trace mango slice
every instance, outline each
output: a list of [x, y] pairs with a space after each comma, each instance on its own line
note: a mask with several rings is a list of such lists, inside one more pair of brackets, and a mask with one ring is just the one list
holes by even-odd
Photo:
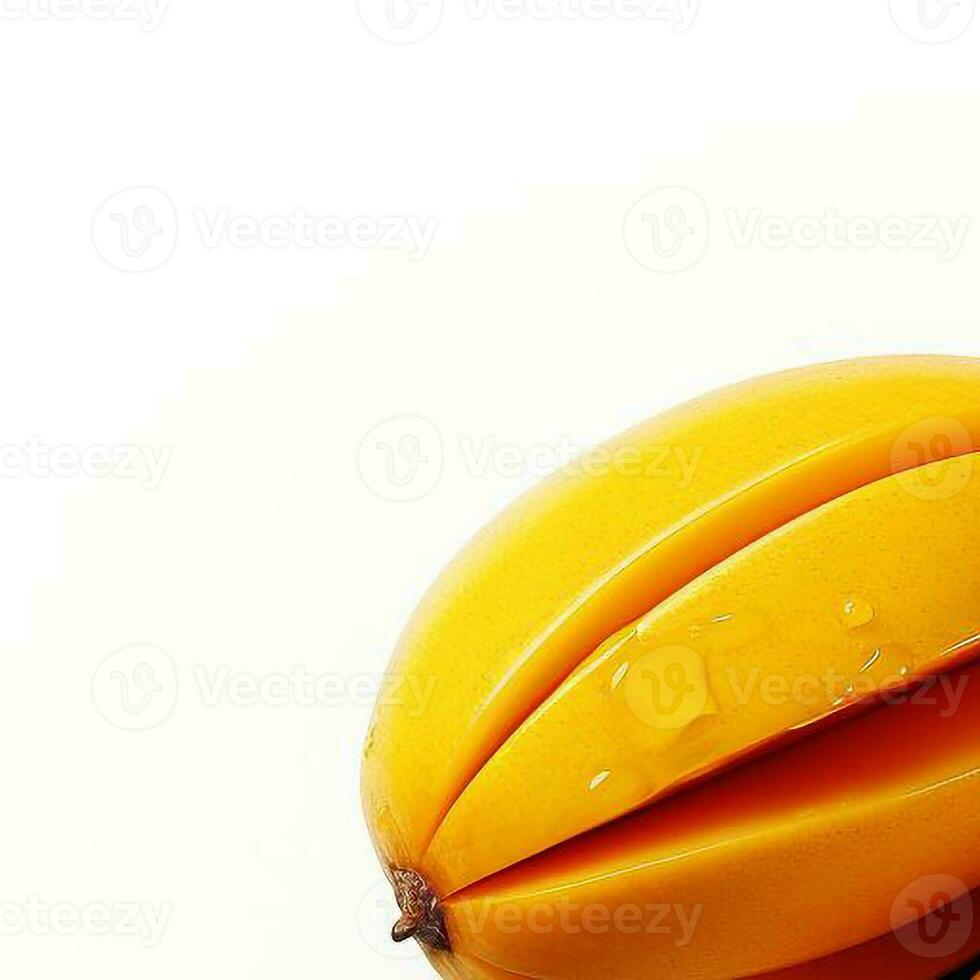
[[[443, 976], [647, 976], [719, 976], [763, 974], [867, 944], [888, 931], [886, 894], [916, 862], [902, 855], [930, 819], [952, 814], [958, 823], [938, 852], [969, 889], [980, 885], [963, 843], [975, 829], [977, 786], [967, 769], [978, 731], [943, 722], [954, 744], [917, 768], [895, 740], [914, 713], [898, 702], [936, 672], [959, 677], [980, 649], [980, 552], [975, 527], [980, 495], [980, 360], [948, 358], [879, 358], [793, 371], [736, 386], [665, 414], [613, 440], [518, 501], [468, 546], [428, 593], [400, 641], [390, 672], [433, 692], [422, 715], [391, 698], [377, 708], [365, 752], [362, 795], [373, 839], [386, 870], [411, 871], [439, 920], [429, 957]], [[528, 937], [526, 915], [548, 895], [619, 908], [632, 896], [668, 893], [705, 910], [697, 940], [669, 950], [632, 934]], [[892, 733], [877, 782], [870, 771], [811, 800], [791, 796], [776, 758], [821, 760], [803, 753], [881, 715]], [[808, 892], [810, 861], [794, 857], [805, 843], [816, 861], [853, 838], [870, 856], [846, 864], [870, 904], [840, 922], [819, 872]], [[761, 766], [737, 830], [726, 822], [743, 790], [731, 790], [725, 819], [705, 819], [721, 787]], [[521, 921], [513, 933], [474, 923], [473, 913], [500, 901]], [[784, 915], [773, 862], [787, 864], [801, 876]], [[759, 936], [743, 924], [767, 902], [776, 904]], [[811, 930], [775, 925], [804, 913]], [[742, 879], [758, 898], [733, 900]], [[419, 895], [398, 895], [417, 915]], [[792, 818], [777, 800], [797, 800]]]
[[[909, 691], [902, 703], [877, 708], [516, 867], [449, 898], [445, 905], [451, 934], [460, 937], [459, 950], [521, 975], [575, 977], [642, 977], [653, 963], [658, 977], [740, 977], [816, 959], [889, 932], [896, 900], [911, 883], [938, 873], [967, 884], [980, 878], [980, 667], [948, 675], [925, 696]], [[931, 831], [927, 847], [920, 838]]]

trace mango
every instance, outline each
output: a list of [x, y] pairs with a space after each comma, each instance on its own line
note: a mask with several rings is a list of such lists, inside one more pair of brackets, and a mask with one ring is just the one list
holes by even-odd
[[[477, 534], [431, 588], [404, 631], [389, 672], [432, 691], [422, 714], [393, 698], [378, 704], [365, 747], [362, 800], [371, 837], [403, 911], [394, 938], [416, 938], [444, 978], [637, 978], [853, 975], [936, 976], [937, 963], [954, 967], [979, 951], [971, 901], [980, 884], [980, 644], [980, 359], [896, 356], [822, 365], [754, 380], [708, 395], [637, 426], [546, 480]], [[936, 947], [916, 948], [915, 929], [939, 916]]]

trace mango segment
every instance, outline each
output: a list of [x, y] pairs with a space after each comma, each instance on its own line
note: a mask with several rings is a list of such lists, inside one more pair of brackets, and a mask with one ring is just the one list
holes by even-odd
[[967, 531], [980, 513], [980, 455], [931, 464], [920, 476], [929, 484], [941, 470], [962, 490], [945, 500], [910, 495], [901, 475], [893, 476], [839, 498], [784, 526], [705, 573], [599, 648], [503, 745], [469, 784], [443, 822], [425, 858], [426, 870], [443, 896], [644, 805], [660, 795], [764, 745], [775, 736], [802, 729], [869, 697], [903, 687], [922, 675], [949, 670], [955, 660], [980, 650], [980, 549]]
[[921, 959], [933, 955], [968, 956], [980, 934], [966, 917], [970, 888], [980, 881], [980, 702], [980, 666], [949, 674], [949, 691], [928, 699], [910, 692], [901, 703], [880, 705], [834, 727], [461, 891], [446, 902], [446, 914], [459, 951], [523, 976], [577, 978], [648, 976], [655, 963], [657, 978], [731, 978], [776, 971], [860, 945], [916, 919], [916, 897], [929, 902], [928, 879], [938, 875], [962, 885], [950, 898], [958, 904], [948, 932], [909, 950]]

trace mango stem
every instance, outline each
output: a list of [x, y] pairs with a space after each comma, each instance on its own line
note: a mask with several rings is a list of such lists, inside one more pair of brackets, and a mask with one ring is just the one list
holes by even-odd
[[391, 869], [391, 878], [401, 915], [392, 930], [392, 939], [398, 943], [414, 938], [421, 944], [435, 950], [450, 951], [451, 947], [443, 913], [437, 896], [423, 877], [415, 871], [402, 869]]

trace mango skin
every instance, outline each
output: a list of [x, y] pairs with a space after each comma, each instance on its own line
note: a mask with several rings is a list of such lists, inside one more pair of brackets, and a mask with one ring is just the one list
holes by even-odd
[[[557, 842], [500, 814], [502, 828], [487, 835], [479, 805], [466, 810], [466, 799], [496, 758], [602, 646], [729, 560], [823, 506], [890, 477], [903, 479], [908, 495], [942, 508], [944, 491], [917, 483], [925, 464], [950, 457], [967, 459], [980, 448], [980, 361], [954, 358], [883, 358], [820, 366], [760, 379], [705, 397], [646, 423], [608, 443], [598, 465], [568, 468], [519, 501], [469, 544], [430, 591], [404, 633], [391, 668], [396, 679], [435, 680], [431, 702], [421, 719], [390, 699], [376, 711], [365, 754], [363, 796], [369, 826], [383, 866], [418, 869], [446, 898], [482, 877], [618, 814], [611, 811], [580, 820], [573, 801], [560, 816]], [[523, 772], [512, 793], [535, 812], [535, 784], [540, 785], [540, 813], [555, 809], [546, 772]], [[668, 771], [651, 783], [651, 797], [667, 791], [674, 781], [724, 761], [699, 755], [695, 745], [684, 772]], [[740, 736], [737, 729], [725, 751], [735, 755], [766, 739], [766, 721]], [[590, 744], [589, 718], [565, 722], [568, 744]], [[446, 976], [461, 967], [464, 936], [453, 958], [437, 957]], [[789, 722], [774, 714], [768, 736], [777, 737]], [[786, 581], [783, 608], [793, 609], [794, 583]], [[469, 857], [466, 841], [479, 841], [479, 860]], [[507, 806], [507, 778], [495, 798]], [[963, 465], [961, 479], [972, 482], [971, 465]], [[972, 608], [962, 608], [963, 622], [971, 622]], [[692, 473], [681, 461], [698, 461]], [[878, 586], [888, 588], [887, 569]]]

